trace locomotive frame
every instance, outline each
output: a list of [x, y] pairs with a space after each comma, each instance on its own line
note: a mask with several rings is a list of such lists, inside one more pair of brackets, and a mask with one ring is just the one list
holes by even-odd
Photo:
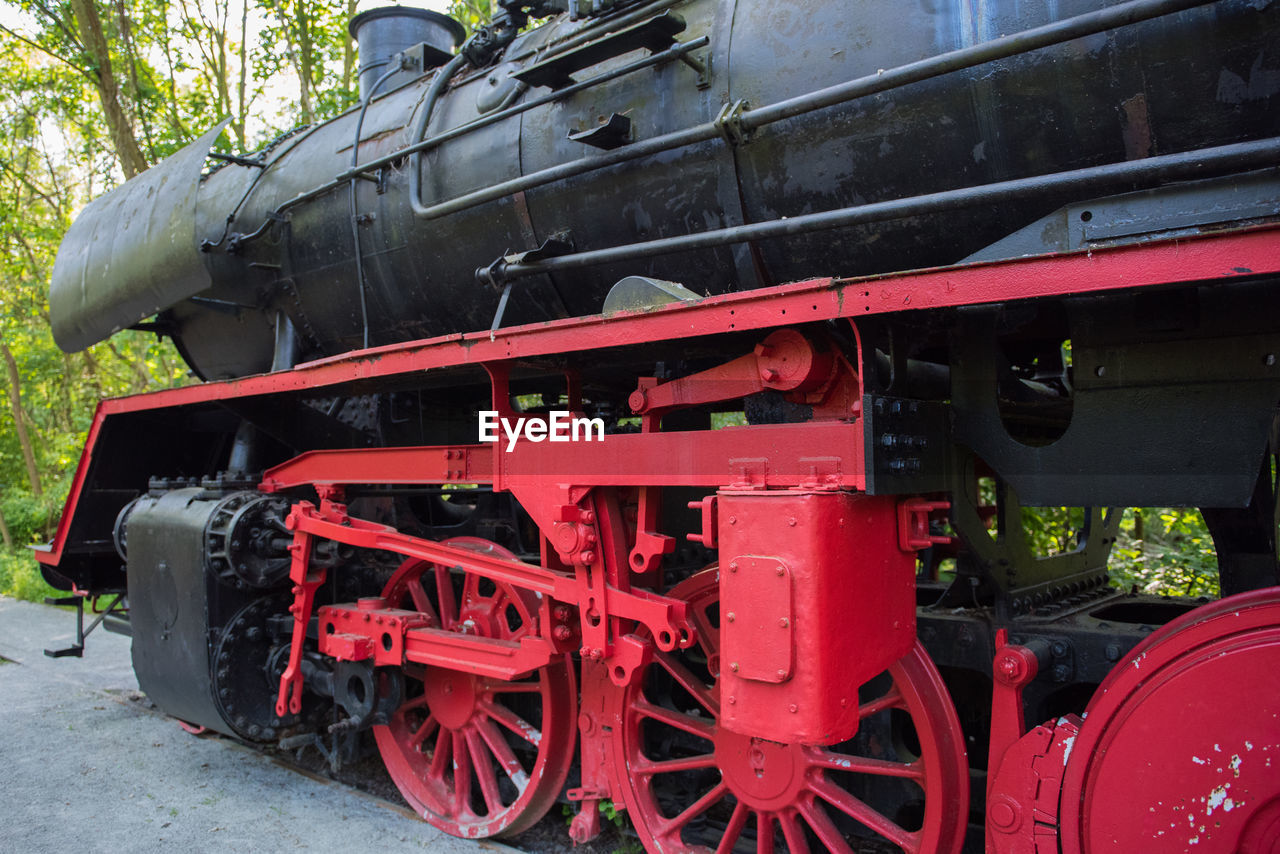
[[[100, 403], [54, 542], [36, 553], [51, 583], [82, 596], [126, 595], [139, 684], [168, 714], [251, 742], [319, 748], [338, 764], [375, 744], [403, 796], [426, 820], [462, 837], [519, 833], [563, 795], [581, 806], [569, 832], [577, 842], [597, 835], [602, 800], [624, 806], [648, 850], [995, 852], [1272, 851], [1280, 834], [1280, 791], [1267, 754], [1280, 750], [1274, 671], [1280, 639], [1276, 468], [1280, 359], [1280, 200], [1275, 138], [581, 253], [553, 243], [482, 266], [476, 277], [500, 306], [492, 329], [355, 350], [262, 374]], [[709, 297], [642, 276], [618, 283], [620, 309], [504, 328], [501, 313], [522, 277], [1053, 191], [1078, 192], [1078, 201], [957, 265], [851, 278], [822, 278]], [[1110, 588], [1105, 567], [1123, 506], [1201, 506], [1218, 548], [1224, 600], [1189, 604]], [[610, 422], [600, 442], [472, 442], [479, 410], [549, 424], [554, 409]], [[1023, 532], [1022, 504], [1084, 508], [1075, 544], [1059, 555], [1035, 555]], [[1160, 3], [1140, 2], [1055, 29], [1053, 39], [1159, 12]], [[742, 145], [753, 113], [733, 103], [707, 131]], [[420, 142], [334, 178], [330, 191], [421, 153]], [[1116, 176], [1166, 187], [1097, 199], [1083, 197]], [[690, 56], [664, 42], [642, 66]], [[479, 191], [496, 198], [546, 175]], [[853, 97], [867, 81], [807, 100]], [[954, 56], [915, 72], [945, 74]], [[989, 50], [1026, 50], [1017, 35]], [[1160, 753], [1149, 745], [1174, 735], [1181, 743]]]

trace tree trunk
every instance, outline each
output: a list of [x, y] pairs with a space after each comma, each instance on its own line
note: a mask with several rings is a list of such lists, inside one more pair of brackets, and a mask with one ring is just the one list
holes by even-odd
[[0, 352], [5, 362], [9, 384], [9, 398], [16, 431], [23, 454], [33, 494], [37, 497], [42, 497], [43, 492], [32, 443], [26, 425], [21, 401], [20, 378], [14, 356], [6, 343], [0, 341]]
[[3, 541], [4, 547], [8, 549], [13, 549], [13, 541], [4, 516], [2, 508], [0, 508], [0, 537]]
[[237, 96], [237, 104], [238, 108], [231, 125], [239, 146], [238, 151], [247, 151], [247, 137], [246, 133], [247, 115], [247, 76], [250, 54], [247, 37], [248, 0], [243, 0], [240, 31], [240, 63]]
[[[347, 32], [343, 48], [343, 74], [342, 83], [344, 90], [349, 94], [355, 94], [356, 90], [353, 81], [357, 56], [355, 40]], [[346, 19], [348, 23], [356, 14], [357, 0], [346, 0]]]
[[304, 121], [310, 125], [315, 119], [311, 96], [313, 67], [313, 46], [308, 11], [305, 0], [295, 0], [295, 21], [298, 43], [298, 72], [300, 80], [300, 106]]
[[126, 177], [133, 177], [146, 169], [148, 164], [140, 149], [128, 117], [120, 100], [119, 86], [112, 69], [109, 50], [95, 0], [69, 0], [82, 40], [93, 64], [92, 71], [101, 104], [116, 153]]

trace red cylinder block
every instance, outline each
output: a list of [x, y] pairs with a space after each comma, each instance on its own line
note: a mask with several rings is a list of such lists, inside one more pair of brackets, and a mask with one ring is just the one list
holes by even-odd
[[734, 732], [781, 742], [829, 745], [849, 739], [858, 729], [858, 686], [880, 673], [910, 650], [915, 637], [915, 553], [899, 547], [895, 499], [840, 491], [724, 491], [719, 491], [721, 678], [721, 725]]

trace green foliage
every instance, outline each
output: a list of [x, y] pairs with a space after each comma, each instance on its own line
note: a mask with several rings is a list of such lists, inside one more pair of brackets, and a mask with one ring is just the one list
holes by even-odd
[[[1111, 552], [1108, 569], [1112, 585], [1118, 588], [1159, 595], [1198, 597], [1219, 595], [1217, 559], [1212, 539], [1199, 512], [1193, 508], [1132, 508], [1124, 511], [1116, 543]], [[1083, 523], [1083, 510], [1079, 508], [1023, 508], [1023, 520], [1031, 547], [1037, 554], [1046, 555], [1069, 551], [1077, 546], [1077, 532]]]
[[[355, 3], [335, 4], [311, 0], [185, 0], [161, 5], [137, 0], [72, 0], [55, 4], [32, 0], [5, 0], [0, 8], [0, 343], [6, 359], [0, 366], [0, 505], [14, 548], [0, 550], [0, 592], [38, 599], [48, 591], [26, 546], [51, 538], [97, 404], [101, 399], [175, 386], [190, 381], [182, 361], [170, 343], [141, 332], [125, 331], [78, 354], [60, 353], [49, 334], [48, 283], [62, 236], [84, 203], [117, 185], [127, 173], [168, 156], [221, 118], [231, 117], [230, 145], [251, 150], [301, 121], [315, 120], [345, 110], [355, 98], [354, 51], [345, 23]], [[94, 50], [94, 21], [104, 50]], [[16, 369], [17, 383], [9, 379], [8, 358]]]
[[11, 550], [0, 547], [0, 594], [29, 601], [42, 602], [46, 596], [66, 595], [64, 591], [58, 591], [47, 584], [40, 574], [38, 565], [28, 550]]
[[491, 19], [494, 5], [492, 0], [452, 0], [447, 10], [447, 14], [462, 23], [468, 34], [472, 34], [478, 27], [488, 23]]
[[1123, 589], [1135, 588], [1146, 593], [1194, 597], [1219, 595], [1217, 560], [1212, 539], [1199, 512], [1193, 509], [1159, 508], [1142, 508], [1128, 511], [1112, 554], [1109, 568], [1112, 584]]

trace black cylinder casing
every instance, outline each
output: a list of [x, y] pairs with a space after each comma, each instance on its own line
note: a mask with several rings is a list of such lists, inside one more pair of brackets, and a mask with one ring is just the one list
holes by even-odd
[[[192, 253], [203, 240], [217, 245], [203, 257], [212, 286], [195, 297], [176, 293], [162, 315], [189, 362], [206, 378], [234, 376], [270, 369], [275, 325], [286, 315], [299, 333], [302, 359], [340, 353], [368, 343], [378, 345], [488, 327], [499, 296], [473, 273], [506, 253], [533, 249], [552, 236], [589, 250], [889, 199], [1261, 138], [1280, 131], [1275, 92], [1280, 75], [1280, 2], [1223, 1], [958, 72], [769, 125], [736, 147], [720, 138], [541, 186], [429, 221], [410, 212], [408, 161], [294, 207], [254, 239], [236, 248], [226, 235], [255, 233], [279, 204], [332, 180], [351, 166], [354, 111], [282, 142], [266, 154], [267, 169], [228, 164], [202, 180], [195, 203]], [[642, 8], [679, 15], [686, 25], [680, 40], [708, 36], [710, 47], [696, 53], [709, 67], [709, 87], [699, 88], [696, 72], [678, 61], [633, 73], [448, 140], [422, 158], [423, 197], [427, 205], [596, 153], [568, 136], [622, 113], [639, 141], [713, 120], [726, 105], [742, 99], [755, 107], [1114, 4], [1100, 0], [992, 0], [979, 4], [939, 0], [777, 3], [771, 0], [659, 0]], [[1076, 198], [1065, 192], [1028, 201], [620, 263], [530, 278], [516, 284], [505, 321], [508, 325], [598, 312], [611, 285], [630, 274], [676, 281], [698, 294], [719, 293], [823, 275], [847, 276], [954, 263]], [[601, 20], [557, 18], [517, 38], [490, 68], [462, 70], [435, 107], [428, 136], [465, 124], [505, 105], [544, 96], [545, 87], [513, 92], [511, 75], [552, 54], [568, 39], [605, 34], [617, 16], [642, 21], [639, 3]], [[424, 77], [374, 99], [364, 120], [359, 157], [365, 162], [408, 145], [430, 78]], [[98, 312], [90, 319], [99, 338], [139, 318]], [[580, 81], [639, 57], [631, 52], [573, 73]], [[61, 278], [109, 289], [90, 264]], [[363, 310], [351, 216], [353, 191], [364, 278]]]

